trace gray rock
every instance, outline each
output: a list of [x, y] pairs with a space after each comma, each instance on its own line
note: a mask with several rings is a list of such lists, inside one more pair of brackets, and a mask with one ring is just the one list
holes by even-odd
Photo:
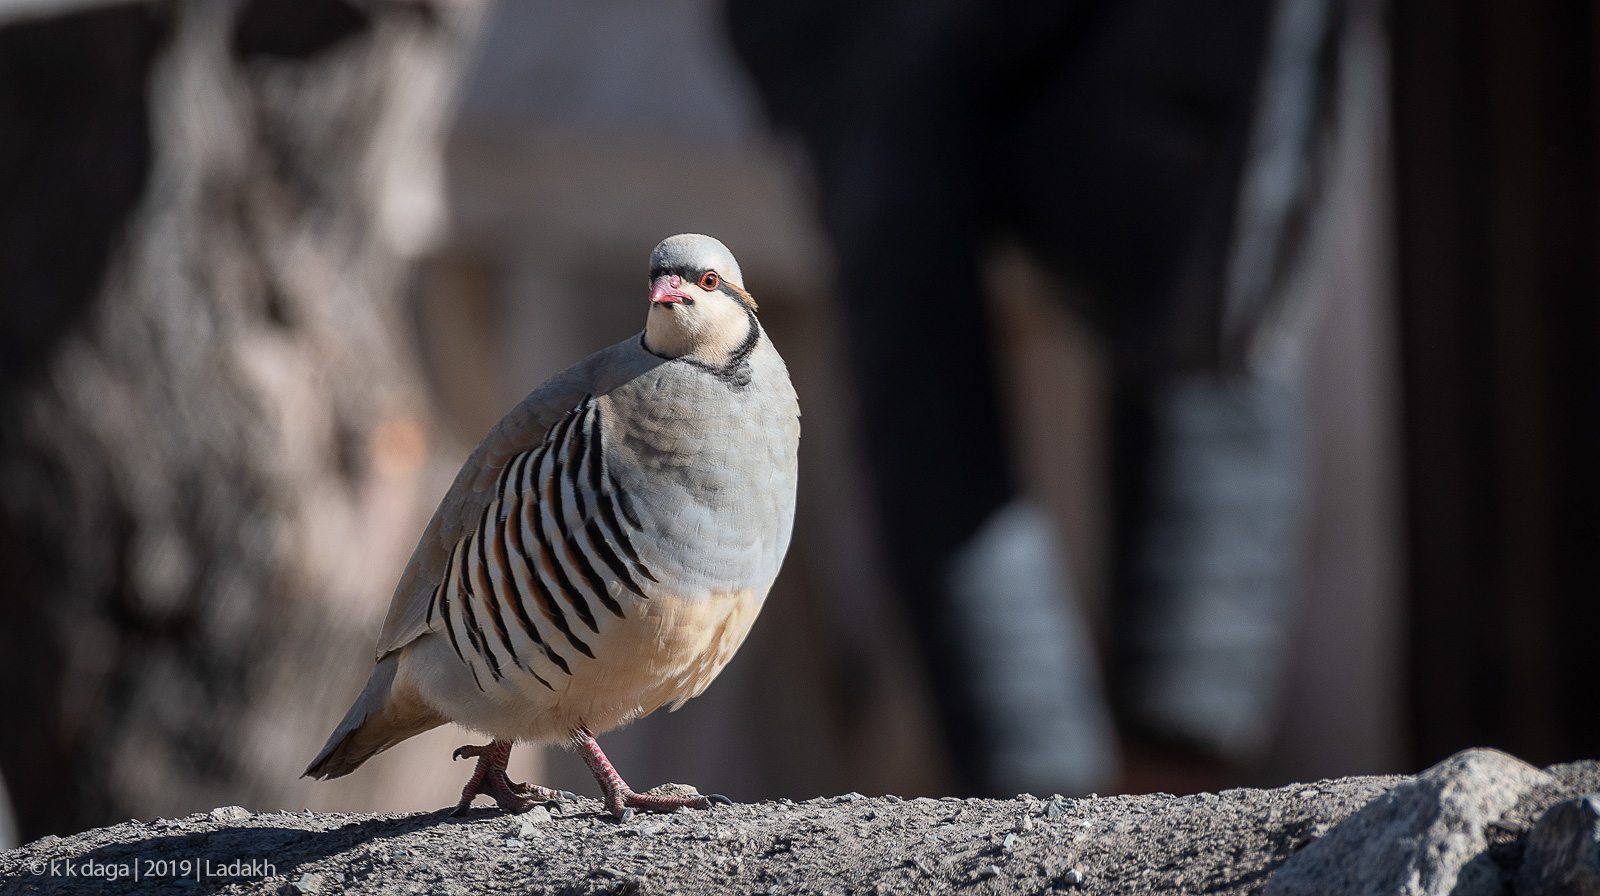
[[250, 818], [252, 814], [249, 810], [239, 806], [226, 806], [212, 809], [209, 815], [213, 820], [226, 822], [231, 821], [240, 821]]
[[1600, 795], [1593, 794], [1556, 804], [1543, 815], [1526, 837], [1522, 862], [1515, 877], [1515, 896], [1600, 896]]
[[1505, 890], [1504, 875], [1486, 855], [1486, 829], [1531, 789], [1556, 783], [1553, 777], [1498, 750], [1477, 749], [1460, 752], [1379, 797], [1285, 862], [1271, 879], [1264, 892], [1269, 896], [1372, 896], [1396, 894], [1407, 896], [1497, 896]]
[[526, 840], [538, 836], [542, 833], [541, 826], [551, 821], [552, 816], [545, 807], [537, 806], [512, 817], [511, 822], [504, 829], [505, 836], [512, 839]]

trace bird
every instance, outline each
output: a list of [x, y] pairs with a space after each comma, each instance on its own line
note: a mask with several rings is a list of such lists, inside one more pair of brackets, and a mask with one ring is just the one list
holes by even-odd
[[644, 331], [579, 361], [535, 389], [492, 428], [468, 458], [425, 529], [397, 585], [377, 642], [371, 678], [303, 775], [325, 780], [349, 774], [375, 754], [451, 720], [490, 741], [457, 749], [453, 757], [478, 759], [454, 812], [463, 815], [481, 794], [509, 813], [572, 794], [509, 779], [505, 766], [514, 744], [565, 744], [577, 750], [599, 783], [607, 810], [621, 820], [638, 810], [708, 809], [727, 797], [634, 792], [614, 769], [594, 737], [669, 704], [672, 710], [703, 692], [742, 645], [775, 580], [791, 540], [798, 479], [799, 403], [785, 364], [760, 323], [736, 258], [720, 240], [701, 234], [680, 234], [661, 241], [650, 254], [648, 307]]

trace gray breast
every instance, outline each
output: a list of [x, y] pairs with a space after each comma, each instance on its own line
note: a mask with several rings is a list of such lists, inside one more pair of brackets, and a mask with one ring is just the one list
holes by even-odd
[[798, 404], [784, 364], [764, 335], [735, 380], [683, 361], [668, 362], [611, 392], [600, 401], [606, 431], [606, 466], [641, 526], [637, 550], [663, 587], [690, 598], [713, 592], [764, 588], [776, 575], [791, 536], [797, 480]]

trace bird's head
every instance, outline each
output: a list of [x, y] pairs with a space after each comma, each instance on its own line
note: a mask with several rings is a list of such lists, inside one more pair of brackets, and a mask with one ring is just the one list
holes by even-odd
[[681, 234], [662, 241], [651, 254], [649, 308], [644, 337], [646, 349], [669, 358], [685, 357], [719, 368], [749, 351], [760, 331], [755, 318], [756, 304], [744, 288], [740, 267], [730, 251], [718, 239], [698, 234]]

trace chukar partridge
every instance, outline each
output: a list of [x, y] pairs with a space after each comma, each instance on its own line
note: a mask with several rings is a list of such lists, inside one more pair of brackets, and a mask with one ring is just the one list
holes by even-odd
[[674, 708], [705, 690], [742, 643], [778, 572], [790, 540], [796, 493], [799, 409], [785, 365], [763, 330], [733, 254], [716, 238], [686, 233], [660, 242], [651, 256], [648, 316], [644, 332], [584, 359], [537, 388], [497, 425], [470, 456], [435, 513], [398, 584], [377, 644], [375, 669], [359, 697], [305, 773], [318, 778], [341, 777], [396, 743], [451, 720], [492, 740], [455, 751], [479, 759], [456, 810], [462, 813], [480, 793], [512, 812], [561, 794], [508, 780], [505, 768], [513, 743], [571, 743], [598, 780], [611, 813], [711, 806], [711, 797], [635, 794], [614, 770], [593, 737], [670, 703]]

